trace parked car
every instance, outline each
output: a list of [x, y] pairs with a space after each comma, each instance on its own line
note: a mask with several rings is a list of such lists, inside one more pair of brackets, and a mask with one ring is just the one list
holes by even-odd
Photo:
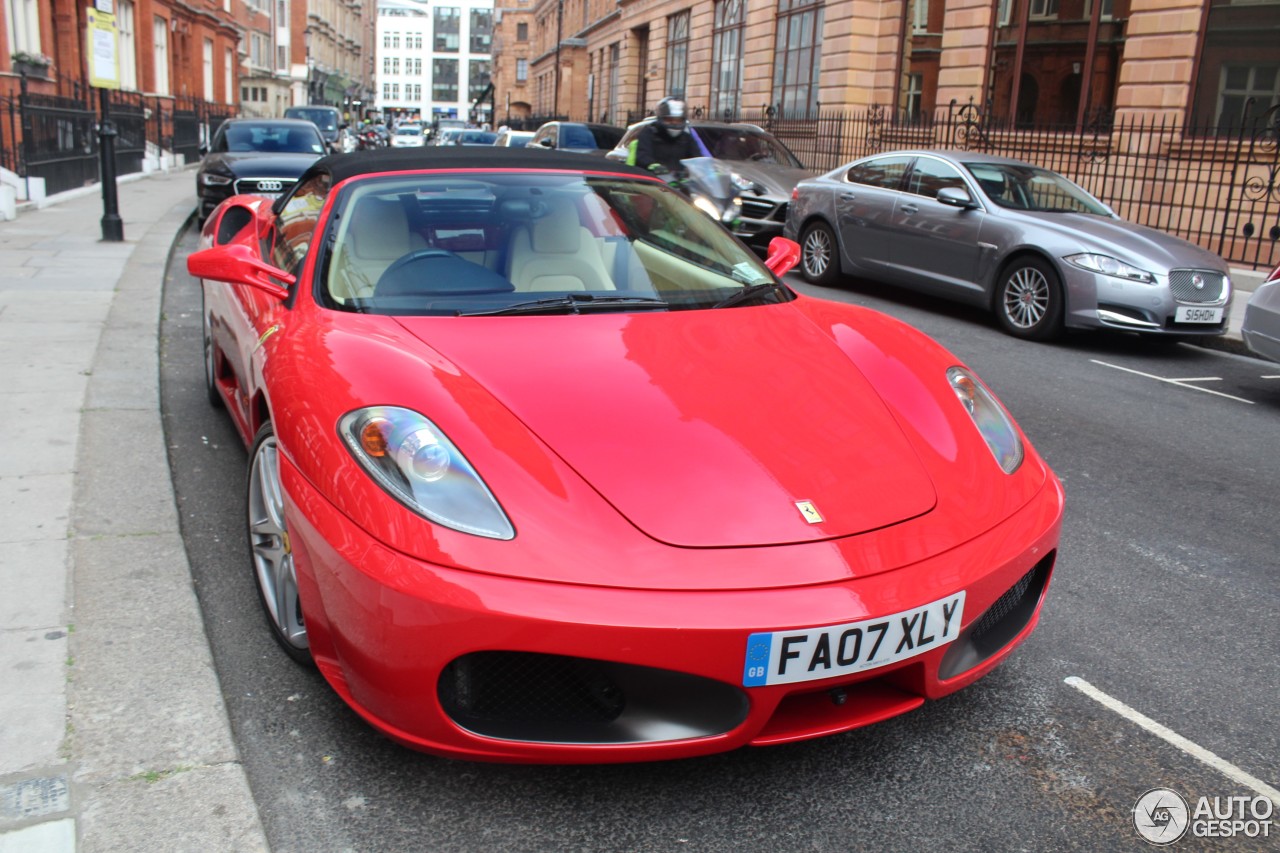
[[493, 145], [500, 147], [508, 147], [521, 148], [526, 147], [535, 134], [531, 131], [505, 130], [499, 131]]
[[802, 244], [801, 271], [811, 283], [834, 285], [842, 274], [855, 274], [989, 308], [1008, 334], [1045, 341], [1066, 328], [1110, 328], [1159, 335], [1220, 335], [1226, 331], [1231, 292], [1229, 269], [1219, 256], [1172, 235], [1121, 220], [1109, 207], [1060, 174], [1020, 161], [975, 152], [895, 151], [864, 158], [796, 186], [784, 233]]
[[463, 128], [461, 129], [448, 129], [442, 133], [438, 146], [493, 146], [497, 137], [495, 132]]
[[466, 121], [462, 119], [437, 117], [433, 119], [430, 128], [428, 135], [428, 140], [429, 144], [435, 145], [439, 144], [440, 135], [445, 131], [451, 129], [462, 129], [466, 127]]
[[[781, 141], [758, 126], [748, 124], [695, 121], [690, 123], [691, 131], [705, 154], [723, 162], [732, 170], [735, 179], [742, 187], [742, 215], [733, 226], [734, 234], [760, 253], [765, 253], [772, 238], [782, 234], [792, 191], [798, 182], [813, 176]], [[652, 124], [652, 117], [630, 126], [616, 147], [605, 156], [612, 160], [626, 163], [632, 142], [642, 129]]]
[[420, 129], [410, 126], [407, 127], [402, 125], [395, 130], [391, 137], [391, 147], [423, 147], [425, 144], [425, 138]]
[[535, 149], [565, 151], [603, 155], [615, 147], [624, 133], [622, 129], [606, 124], [553, 121], [544, 124], [536, 131], [527, 146]]
[[1034, 630], [1055, 563], [1063, 508], [1062, 487], [992, 394], [958, 358], [918, 331], [870, 309], [800, 296], [780, 282], [800, 248], [780, 237], [764, 262], [657, 177], [598, 157], [490, 148], [395, 150], [321, 159], [276, 208], [253, 196], [228, 199], [208, 222], [186, 267], [202, 281], [205, 382], [249, 449], [245, 527], [250, 556], [242, 570], [257, 583], [269, 630], [290, 658], [311, 663], [364, 720], [404, 745], [471, 759], [566, 763], [668, 759], [799, 740], [870, 725], [957, 690], [989, 672]]
[[1248, 348], [1257, 355], [1276, 361], [1280, 361], [1280, 265], [1270, 275], [1262, 285], [1255, 290], [1246, 307], [1241, 333]]
[[338, 153], [342, 151], [342, 136], [341, 131], [347, 127], [347, 123], [343, 120], [341, 112], [336, 107], [320, 105], [290, 107], [285, 110], [284, 117], [307, 120], [316, 125], [324, 139], [330, 153]]
[[290, 189], [301, 174], [326, 152], [327, 146], [317, 127], [310, 121], [298, 119], [228, 119], [220, 125], [207, 149], [202, 149], [203, 158], [196, 175], [198, 202], [197, 218], [202, 223], [222, 200], [237, 194], [252, 193], [274, 199]]

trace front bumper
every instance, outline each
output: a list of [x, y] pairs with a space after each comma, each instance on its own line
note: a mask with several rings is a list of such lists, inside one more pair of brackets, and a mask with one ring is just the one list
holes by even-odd
[[[1231, 295], [1231, 285], [1228, 277], [1219, 294], [1202, 302], [1176, 299], [1171, 289], [1168, 274], [1157, 275], [1154, 283], [1148, 284], [1133, 282], [1085, 270], [1064, 262], [1058, 265], [1063, 275], [1067, 301], [1066, 326], [1077, 328], [1109, 328], [1152, 334], [1211, 336], [1224, 334], [1228, 329]], [[1177, 322], [1176, 315], [1178, 307], [1222, 308], [1222, 319], [1215, 323]], [[1206, 271], [1224, 276], [1221, 271]]]
[[[415, 749], [475, 760], [575, 763], [668, 759], [801, 740], [858, 728], [900, 714], [971, 683], [992, 668], [1034, 629], [1056, 555], [1062, 512], [1062, 488], [1052, 477], [1028, 504], [1000, 525], [939, 556], [863, 578], [835, 584], [768, 590], [686, 591], [634, 590], [527, 581], [429, 564], [391, 550], [353, 525], [285, 462], [282, 469], [289, 527], [312, 650], [320, 670], [345, 701], [380, 732]], [[834, 625], [892, 614], [963, 589], [966, 595], [960, 639], [893, 665], [841, 677], [762, 687], [743, 687], [748, 635], [756, 632]], [[776, 548], [781, 566], [813, 547], [834, 547], [831, 542]], [[732, 572], [734, 548], [705, 553]], [[874, 533], [862, 537], [874, 549]]]

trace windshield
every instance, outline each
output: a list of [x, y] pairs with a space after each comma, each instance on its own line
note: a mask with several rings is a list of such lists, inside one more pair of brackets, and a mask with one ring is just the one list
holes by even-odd
[[737, 127], [696, 126], [695, 131], [713, 158], [732, 161], [753, 161], [769, 163], [796, 168], [803, 168], [797, 158], [777, 139], [764, 132]]
[[365, 179], [353, 184], [338, 197], [317, 288], [322, 302], [331, 308], [369, 313], [452, 316], [491, 312], [588, 313], [600, 310], [684, 310], [714, 307], [754, 286], [757, 290], [729, 304], [756, 304], [793, 299], [755, 255], [741, 245], [725, 229], [662, 183], [616, 177], [508, 172], [433, 174]]
[[214, 147], [215, 151], [236, 153], [243, 152], [324, 154], [324, 144], [316, 128], [305, 125], [266, 123], [239, 123], [225, 127]]
[[1019, 164], [983, 163], [964, 163], [965, 167], [977, 181], [988, 198], [997, 205], [1008, 209], [1057, 213], [1066, 212], [1110, 216], [1110, 211], [1100, 202], [1078, 186], [1057, 173], [1037, 167]]
[[586, 150], [611, 149], [618, 143], [624, 131], [619, 128], [566, 124], [561, 126], [561, 135], [559, 147]]
[[285, 112], [286, 117], [304, 119], [310, 121], [322, 130], [331, 131], [338, 129], [337, 115], [335, 111], [323, 109], [291, 108]]

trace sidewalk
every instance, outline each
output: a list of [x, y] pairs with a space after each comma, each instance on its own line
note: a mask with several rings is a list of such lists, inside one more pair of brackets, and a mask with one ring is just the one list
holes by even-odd
[[163, 271], [174, 236], [195, 205], [193, 171], [180, 171], [118, 185], [126, 243], [100, 243], [101, 193], [73, 193], [42, 208], [26, 207], [15, 220], [0, 225], [0, 499], [0, 853], [62, 853], [148, 849], [186, 851], [268, 849], [233, 741], [180, 538], [159, 411], [157, 337]]

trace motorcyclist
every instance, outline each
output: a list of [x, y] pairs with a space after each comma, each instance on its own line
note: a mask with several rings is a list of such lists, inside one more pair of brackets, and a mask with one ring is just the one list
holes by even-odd
[[670, 173], [678, 176], [684, 171], [680, 160], [702, 156], [702, 152], [688, 127], [685, 101], [672, 97], [665, 97], [656, 105], [654, 121], [640, 131], [632, 145], [628, 155], [628, 163], [659, 173]]

